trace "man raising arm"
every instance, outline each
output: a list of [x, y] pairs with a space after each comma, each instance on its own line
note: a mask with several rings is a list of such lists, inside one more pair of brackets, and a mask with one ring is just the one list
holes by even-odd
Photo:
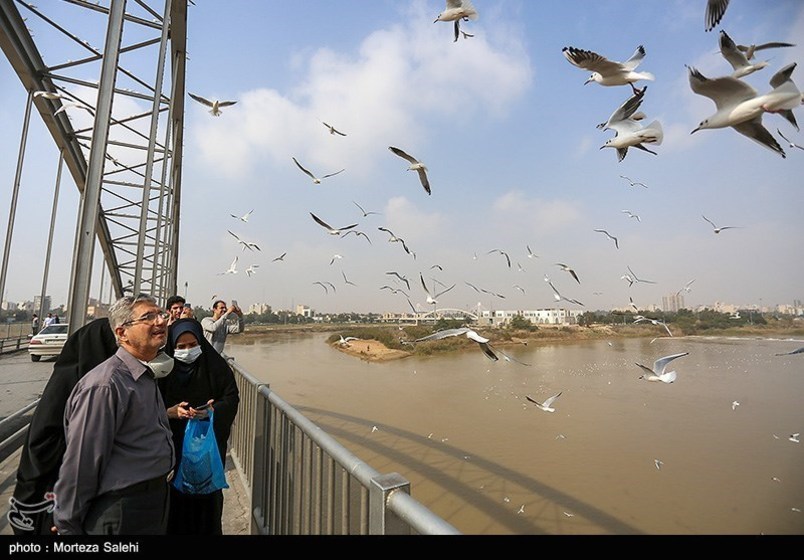
[[[212, 345], [218, 353], [223, 353], [223, 351], [228, 334], [235, 334], [244, 332], [244, 322], [242, 310], [237, 306], [236, 302], [232, 302], [231, 308], [227, 308], [226, 303], [222, 300], [216, 300], [213, 305], [213, 317], [206, 317], [201, 321], [205, 337]], [[233, 323], [228, 320], [233, 312], [237, 317], [237, 322]]]

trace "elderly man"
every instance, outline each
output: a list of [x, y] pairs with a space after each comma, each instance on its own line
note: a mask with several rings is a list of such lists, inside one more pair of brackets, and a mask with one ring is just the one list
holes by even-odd
[[[218, 300], [213, 303], [213, 316], [203, 318], [201, 322], [205, 337], [219, 353], [223, 353], [225, 344], [228, 334], [232, 334], [243, 333], [245, 324], [242, 311], [233, 299], [230, 309], [223, 300]], [[235, 314], [237, 318], [237, 322], [230, 322], [231, 314]]]
[[142, 295], [121, 297], [109, 310], [109, 321], [119, 347], [116, 353], [86, 374], [75, 386], [66, 404], [64, 416], [66, 447], [62, 464], [54, 490], [56, 503], [54, 522], [58, 534], [107, 534], [137, 535], [165, 534], [169, 501], [168, 485], [174, 465], [174, 449], [165, 406], [155, 380], [170, 373], [174, 361], [161, 350], [166, 341], [168, 314], [158, 307], [152, 296]]

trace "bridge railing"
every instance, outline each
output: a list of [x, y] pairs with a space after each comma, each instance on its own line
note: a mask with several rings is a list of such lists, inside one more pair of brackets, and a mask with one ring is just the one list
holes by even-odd
[[0, 354], [18, 351], [23, 349], [27, 349], [29, 338], [27, 335], [23, 336], [8, 338], [0, 338]]
[[232, 429], [229, 453], [246, 480], [251, 496], [251, 534], [284, 535], [320, 535], [460, 534], [455, 528], [410, 496], [410, 483], [397, 473], [381, 474], [356, 456], [272, 391], [268, 385], [261, 383], [230, 358], [229, 362], [234, 372], [240, 392], [240, 407]]

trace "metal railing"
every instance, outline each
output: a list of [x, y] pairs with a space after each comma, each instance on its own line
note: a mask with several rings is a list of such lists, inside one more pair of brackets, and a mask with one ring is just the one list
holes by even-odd
[[29, 337], [25, 336], [10, 338], [4, 338], [0, 339], [0, 354], [27, 349], [28, 345]]
[[321, 535], [460, 534], [455, 528], [410, 496], [410, 483], [397, 473], [381, 474], [356, 456], [282, 399], [265, 384], [258, 381], [229, 357], [240, 392], [240, 407], [232, 428], [230, 454], [244, 478], [251, 495], [250, 517], [252, 534], [286, 535]]

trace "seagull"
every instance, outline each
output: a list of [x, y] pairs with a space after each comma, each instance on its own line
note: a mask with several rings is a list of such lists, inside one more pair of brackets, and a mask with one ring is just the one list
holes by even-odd
[[238, 257], [236, 256], [232, 262], [227, 270], [221, 273], [218, 273], [218, 275], [237, 274], [236, 265], [237, 265]]
[[800, 435], [800, 433], [793, 433], [795, 434], [791, 434], [788, 439], [793, 442], [796, 443], [800, 443], [799, 437]]
[[317, 281], [312, 283], [312, 284], [317, 285], [315, 284], [322, 286], [327, 294], [329, 293], [328, 287], [332, 288], [333, 292], [337, 292], [335, 287], [332, 283], [328, 282], [323, 282]]
[[688, 281], [683, 288], [681, 288], [677, 293], [676, 291], [676, 295], [681, 295], [679, 294], [683, 291], [689, 293], [691, 290], [691, 286], [695, 281], [695, 279], [691, 279], [693, 280]]
[[73, 102], [63, 102], [61, 106], [54, 112], [54, 116], [60, 113], [65, 111], [70, 108], [76, 108], [81, 109], [87, 111], [90, 115], [94, 116], [94, 111], [92, 108], [85, 105], [81, 103]]
[[522, 504], [517, 512], [517, 514], [521, 514], [524, 513], [525, 506], [523, 505]]
[[342, 274], [345, 284], [350, 285], [357, 287], [358, 286], [354, 283], [348, 280], [346, 274], [342, 270]]
[[437, 303], [437, 298], [454, 288], [455, 286], [454, 284], [440, 292], [435, 292], [435, 289], [432, 295], [429, 289], [428, 289], [421, 273], [420, 274], [421, 284], [426, 294], [426, 302], [435, 306]]
[[634, 320], [634, 323], [640, 323], [638, 322], [648, 321], [655, 325], [659, 325], [663, 326], [667, 333], [668, 333], [671, 338], [673, 335], [666, 323], [663, 322], [656, 319], [652, 319], [645, 317], [640, 316]]
[[623, 279], [629, 282], [629, 287], [633, 286], [634, 282], [634, 280], [630, 275], [626, 274], [620, 277]]
[[217, 117], [221, 115], [221, 108], [234, 105], [237, 101], [223, 101], [215, 100], [211, 101], [203, 97], [188, 92], [189, 96], [196, 101], [206, 106], [211, 108], [209, 113]]
[[421, 183], [424, 189], [429, 196], [431, 193], [431, 189], [427, 175], [427, 167], [419, 161], [402, 150], [393, 146], [389, 146], [389, 150], [396, 155], [406, 160], [411, 164], [408, 168], [408, 170], [417, 171]]
[[782, 134], [780, 130], [777, 127], [777, 133], [788, 143], [790, 148], [795, 148], [799, 149], [804, 150], [804, 146], [799, 145], [794, 143]]
[[618, 239], [610, 234], [605, 230], [600, 229], [596, 229], [593, 231], [605, 234], [609, 239], [613, 240], [616, 248], [619, 249]]
[[246, 274], [250, 277], [252, 274], [256, 274], [256, 269], [260, 267], [259, 266], [258, 264], [252, 264], [245, 270]]
[[598, 124], [596, 128], [604, 131], [614, 128], [615, 124], [629, 119], [633, 121], [640, 120], [645, 117], [643, 113], [636, 113], [642, 103], [647, 86], [642, 89], [638, 90], [619, 107], [611, 115], [606, 122]]
[[404, 282], [407, 287], [408, 290], [410, 290], [410, 285], [408, 280], [405, 276], [401, 275], [398, 272], [392, 271], [388, 272], [386, 272], [386, 275], [391, 275], [396, 277], [402, 282]]
[[361, 231], [357, 230], [349, 230], [349, 231], [344, 232], [343, 237], [345, 237], [350, 234], [353, 234], [357, 236], [364, 236], [371, 245], [372, 243], [370, 239], [367, 234]]
[[481, 336], [473, 330], [466, 327], [450, 329], [443, 330], [421, 338], [414, 340], [415, 343], [433, 340], [440, 340], [444, 338], [456, 336], [465, 336], [471, 340], [477, 342], [481, 349], [488, 358], [494, 361], [499, 359], [489, 345], [489, 339]]
[[570, 273], [575, 280], [580, 284], [580, 282], [579, 278], [574, 270], [569, 267], [568, 265], [561, 263], [556, 263], [557, 266]]
[[621, 178], [626, 179], [629, 183], [631, 187], [640, 186], [644, 188], [648, 188], [647, 185], [641, 182], [637, 182], [633, 180], [626, 176], [620, 175]]
[[45, 99], [51, 100], [62, 99], [67, 99], [63, 94], [56, 92], [51, 92], [41, 90], [43, 91], [38, 91], [34, 92], [33, 97], [41, 97]]
[[355, 227], [359, 224], [352, 224], [344, 227], [338, 228], [334, 228], [323, 221], [312, 213], [310, 214], [314, 221], [326, 229], [327, 229], [330, 235], [340, 235], [344, 231]]
[[292, 157], [293, 160], [298, 167], [306, 174], [311, 178], [314, 184], [320, 184], [323, 179], [334, 176], [346, 170], [342, 169], [336, 172], [324, 175], [319, 179], [311, 172], [302, 166], [295, 157]]
[[324, 126], [328, 129], [331, 135], [335, 135], [335, 134], [346, 137], [346, 134], [336, 129], [331, 125], [323, 121], [321, 121]]
[[673, 383], [677, 377], [676, 371], [664, 372], [669, 362], [677, 358], [688, 355], [690, 352], [684, 352], [663, 357], [656, 360], [653, 365], [653, 370], [639, 363], [634, 363], [647, 372], [638, 378], [656, 382], [660, 381], [664, 383]]
[[791, 355], [800, 354], [804, 353], [804, 347], [802, 347], [795, 350], [789, 352], [783, 353], [777, 353], [776, 356], [780, 356]]
[[690, 134], [701, 130], [731, 127], [741, 134], [779, 154], [784, 158], [786, 154], [778, 142], [762, 124], [762, 117], [765, 112], [779, 113], [798, 129], [797, 123], [792, 110], [801, 104], [801, 93], [790, 77], [797, 64], [793, 62], [780, 70], [769, 80], [773, 90], [763, 95], [758, 95], [757, 91], [746, 82], [729, 76], [712, 79], [707, 78], [694, 68], [688, 66], [690, 86], [694, 93], [708, 97], [716, 104], [717, 111], [698, 125]]
[[522, 292], [524, 296], [525, 292], [525, 289], [518, 285], [513, 285], [513, 289], [514, 288]]
[[272, 262], [280, 261], [284, 261], [284, 257], [285, 257], [287, 253], [285, 251], [283, 254], [273, 259], [272, 258]]
[[529, 396], [526, 395], [526, 399], [531, 402], [535, 404], [538, 408], [546, 412], [553, 412], [556, 410], [551, 406], [556, 399], [563, 393], [560, 392], [544, 400], [544, 402], [540, 403]]
[[616, 149], [619, 163], [626, 157], [629, 147], [633, 147], [657, 156], [657, 153], [645, 147], [643, 144], [652, 144], [661, 145], [663, 138], [663, 130], [661, 124], [658, 120], [654, 120], [650, 124], [643, 126], [631, 116], [611, 123], [607, 127], [616, 130], [615, 136], [606, 141], [600, 149], [611, 147]]
[[740, 227], [738, 226], [727, 226], [719, 227], [717, 226], [710, 220], [703, 215], [702, 214], [702, 218], [710, 224], [711, 224], [714, 229], [714, 234], [718, 234], [722, 231], [728, 229], [735, 229]]
[[472, 0], [446, 0], [446, 9], [440, 13], [434, 21], [434, 23], [441, 21], [445, 22], [462, 20], [466, 21], [471, 20], [477, 20], [479, 16], [471, 1]]
[[629, 270], [631, 280], [634, 282], [639, 283], [643, 283], [656, 284], [656, 282], [642, 279], [638, 278], [636, 274], [630, 268], [630, 266], [627, 266], [628, 272]]
[[723, 56], [732, 67], [734, 71], [730, 76], [734, 78], [741, 78], [764, 68], [768, 65], [768, 61], [762, 61], [752, 65], [744, 51], [740, 50], [728, 34], [724, 30], [720, 30], [720, 51]]
[[394, 288], [390, 286], [386, 285], [385, 285], [380, 288], [380, 290], [387, 289], [389, 290], [395, 295], [399, 293], [403, 294], [407, 297], [409, 297], [407, 293], [400, 289]]
[[707, 0], [707, 6], [705, 14], [705, 31], [709, 32], [717, 26], [725, 13], [729, 3], [729, 0]]
[[567, 60], [576, 67], [592, 71], [591, 75], [585, 83], [596, 82], [603, 86], [630, 85], [635, 94], [638, 90], [633, 83], [639, 80], [652, 80], [656, 79], [651, 73], [634, 71], [646, 55], [644, 47], [640, 45], [629, 59], [623, 63], [609, 60], [594, 52], [565, 46], [562, 51]]
[[363, 217], [368, 217], [368, 216], [373, 214], [378, 215], [381, 213], [372, 211], [367, 211], [356, 202], [353, 201], [353, 205], [354, 204], [359, 208], [363, 215]]
[[756, 44], [748, 45], [737, 45], [737, 49], [744, 53], [748, 61], [753, 59], [756, 51], [771, 48], [776, 48], [795, 47], [795, 44], [780, 42], [771, 42], [757, 45]]
[[349, 345], [350, 347], [349, 342], [353, 340], [360, 340], [356, 337], [350, 336], [345, 337], [345, 338], [341, 335], [339, 335], [339, 339], [338, 344], [343, 347], [348, 347]]
[[584, 306], [584, 304], [577, 300], [565, 297], [561, 295], [552, 283], [549, 278], [545, 276], [545, 281], [549, 284], [553, 291], [556, 302], [565, 301], [570, 303], [574, 303], [581, 306]]
[[654, 463], [657, 470], [660, 470], [663, 465], [663, 463], [662, 461], [658, 459], [654, 459]]
[[239, 244], [243, 245], [243, 252], [247, 249], [252, 250], [257, 249], [255, 250], [262, 251], [257, 244], [252, 242], [248, 242], [243, 240], [238, 236], [229, 230], [227, 230], [231, 235], [237, 239]]
[[242, 216], [237, 216], [233, 214], [230, 214], [231, 217], [238, 219], [243, 222], [248, 222], [250, 216], [253, 212], [254, 210], [253, 209], [248, 212]]
[[562, 513], [567, 517], [570, 518], [575, 516], [576, 515], [565, 511], [565, 512]]
[[378, 428], [375, 424], [372, 428], [372, 433], [377, 432], [378, 430]]
[[493, 249], [489, 251], [488, 250], [487, 254], [495, 253], [499, 253], [505, 256], [507, 263], [508, 267], [511, 268], [511, 263], [510, 256], [504, 251], [500, 249]]
[[526, 245], [527, 250], [527, 254], [528, 258], [539, 258], [538, 255], [536, 255], [534, 254], [529, 246], [530, 245]]
[[390, 230], [386, 228], [382, 227], [378, 227], [378, 230], [383, 231], [389, 234], [388, 242], [397, 242], [401, 243], [406, 253], [411, 254], [411, 252], [403, 239], [398, 237]]
[[336, 259], [337, 260], [344, 258], [341, 256], [343, 255], [338, 254], [334, 254], [331, 259], [330, 263], [328, 264], [332, 265]]
[[637, 220], [638, 222], [642, 222], [640, 216], [628, 210], [623, 210], [620, 212], [627, 214], [629, 218], [633, 218]]
[[735, 400], [731, 404], [732, 410], [736, 410], [736, 407], [740, 405], [741, 403]]

